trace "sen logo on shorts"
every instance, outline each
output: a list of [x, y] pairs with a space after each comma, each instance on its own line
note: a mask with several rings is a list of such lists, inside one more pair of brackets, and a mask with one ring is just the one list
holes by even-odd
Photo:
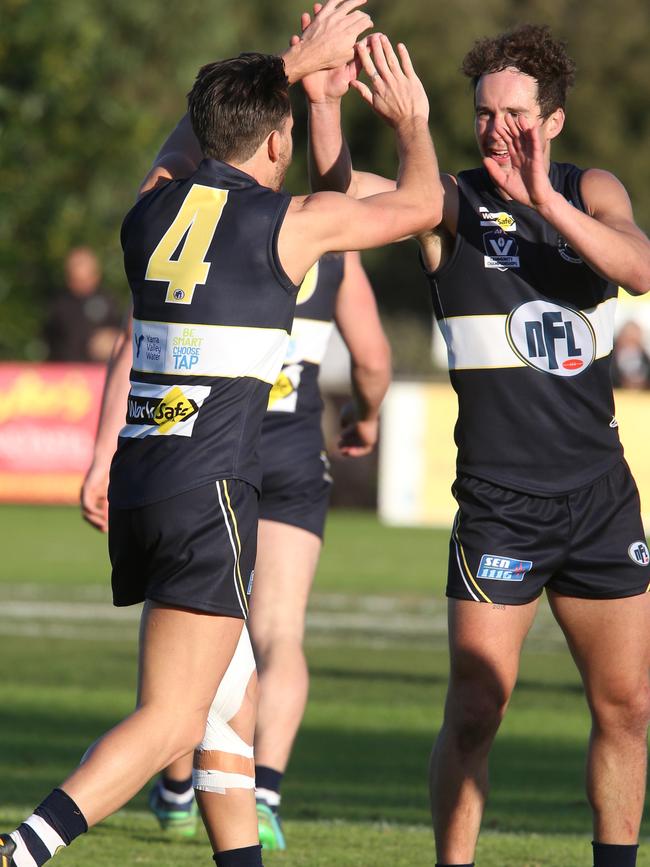
[[522, 582], [526, 573], [532, 568], [533, 562], [531, 561], [510, 558], [491, 554], [483, 554], [479, 566], [477, 577], [481, 579], [486, 579], [504, 581], [511, 581]]
[[650, 561], [650, 553], [645, 542], [639, 540], [631, 544], [628, 549], [628, 555], [634, 564], [641, 566], [647, 566]]

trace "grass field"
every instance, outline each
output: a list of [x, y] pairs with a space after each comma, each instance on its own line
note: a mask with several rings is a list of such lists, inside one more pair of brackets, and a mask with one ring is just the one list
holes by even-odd
[[[426, 768], [431, 743], [441, 721], [447, 666], [443, 589], [447, 542], [446, 532], [381, 528], [370, 514], [333, 513], [309, 617], [308, 651], [312, 674], [311, 700], [283, 789], [283, 807], [289, 850], [264, 856], [267, 867], [418, 867], [435, 863], [427, 813]], [[0, 626], [3, 705], [0, 717], [0, 830], [10, 829], [73, 767], [91, 741], [133, 708], [137, 610], [113, 610], [109, 603], [105, 539], [84, 525], [74, 509], [0, 507], [3, 544], [0, 571]], [[579, 681], [549, 612], [544, 605], [526, 648], [518, 688], [494, 749], [491, 767], [492, 791], [477, 857], [477, 867], [590, 867], [590, 817], [582, 787], [588, 720]], [[204, 834], [192, 841], [171, 842], [160, 833], [141, 796], [57, 858], [62, 867], [148, 865], [167, 866], [212, 864]], [[650, 867], [649, 845], [640, 854], [638, 867]]]

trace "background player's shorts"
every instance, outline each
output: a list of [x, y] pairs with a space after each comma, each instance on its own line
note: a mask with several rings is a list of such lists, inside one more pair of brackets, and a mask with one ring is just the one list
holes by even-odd
[[109, 512], [109, 551], [113, 569], [112, 576], [113, 600], [116, 607], [134, 604], [147, 599], [175, 606], [242, 618], [246, 618], [256, 555], [258, 494], [254, 487], [240, 480], [221, 480], [156, 503], [133, 509], [111, 508]]
[[[286, 450], [281, 454], [274, 454], [272, 449], [264, 447], [263, 437], [262, 464], [264, 469], [259, 510], [259, 518], [287, 524], [306, 530], [322, 538], [329, 503], [332, 481], [329, 470], [329, 462], [325, 451], [318, 447], [309, 449], [295, 448], [292, 453]], [[296, 441], [289, 438], [289, 445]]]
[[641, 520], [639, 495], [627, 464], [623, 460], [607, 474], [586, 488], [559, 497], [537, 497], [503, 488], [473, 477], [460, 476], [452, 488], [459, 507], [451, 535], [447, 595], [454, 598], [504, 604], [524, 604], [537, 598], [545, 587], [567, 596], [594, 599], [623, 598], [645, 593], [650, 586], [650, 558]]

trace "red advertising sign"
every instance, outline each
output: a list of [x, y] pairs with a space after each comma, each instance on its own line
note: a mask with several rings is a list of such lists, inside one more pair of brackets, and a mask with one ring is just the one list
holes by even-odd
[[0, 502], [78, 503], [81, 483], [91, 460], [105, 374], [104, 365], [80, 364], [48, 364], [0, 363]]

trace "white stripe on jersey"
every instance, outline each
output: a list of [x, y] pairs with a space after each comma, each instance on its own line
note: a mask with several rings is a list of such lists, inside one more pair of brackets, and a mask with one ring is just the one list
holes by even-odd
[[297, 317], [294, 322], [289, 341], [285, 364], [292, 364], [304, 361], [319, 365], [322, 363], [333, 328], [332, 321], [317, 320]]
[[[507, 314], [490, 314], [448, 317], [440, 321], [439, 325], [447, 346], [449, 369], [455, 370], [472, 369], [493, 369], [526, 367], [525, 363], [515, 352], [509, 342], [506, 329]], [[616, 298], [611, 298], [593, 308], [580, 311], [589, 322], [595, 335], [595, 359], [602, 358], [610, 354], [613, 347], [614, 321]]]
[[283, 329], [253, 327], [156, 322], [133, 319], [133, 370], [140, 372], [178, 376], [252, 377], [273, 385], [285, 358], [289, 336]]

